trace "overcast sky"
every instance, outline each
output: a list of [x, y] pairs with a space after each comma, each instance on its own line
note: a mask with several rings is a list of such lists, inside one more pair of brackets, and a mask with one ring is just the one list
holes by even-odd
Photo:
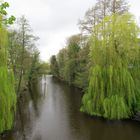
[[[48, 61], [51, 55], [56, 54], [65, 45], [66, 39], [70, 36], [79, 32], [79, 29], [77, 25], [78, 21], [78, 19], [81, 19], [84, 15], [88, 8], [95, 4], [96, 0], [6, 0], [9, 2], [10, 6], [9, 10], [10, 14], [12, 14], [17, 18], [21, 16], [21, 15], [25, 15], [29, 22], [33, 30], [35, 35], [37, 35], [40, 39], [38, 42], [38, 48], [40, 51], [41, 55], [41, 59], [45, 61], [47, 60]], [[140, 0], [128, 0], [131, 6], [131, 11], [137, 18], [137, 20], [140, 16]]]

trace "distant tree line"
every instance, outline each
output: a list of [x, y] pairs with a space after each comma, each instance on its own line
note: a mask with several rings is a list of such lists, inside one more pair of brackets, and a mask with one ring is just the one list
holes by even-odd
[[140, 111], [140, 85], [139, 87], [140, 77], [139, 69], [140, 63], [139, 32], [140, 30], [133, 17], [129, 12], [129, 7], [127, 2], [123, 0], [97, 0], [96, 4], [85, 13], [85, 18], [79, 21], [79, 25], [81, 30], [81, 34], [74, 35], [68, 39], [67, 44], [65, 48], [61, 49], [57, 55], [51, 57], [50, 62], [50, 66], [52, 74], [57, 77], [67, 82], [71, 85], [74, 85], [83, 89], [85, 93], [82, 100], [82, 105], [80, 110], [89, 114], [99, 116], [110, 119], [125, 119], [131, 117]]
[[67, 42], [67, 46], [59, 51], [58, 55], [56, 56], [53, 55], [50, 60], [50, 68], [53, 75], [60, 78], [62, 80], [66, 81], [71, 85], [75, 85], [79, 87], [84, 89], [87, 87], [88, 83], [88, 77], [87, 79], [89, 72], [89, 55], [88, 57], [89, 52], [89, 48], [88, 44], [82, 48], [79, 46], [81, 45], [80, 43], [81, 35], [75, 35], [71, 37], [70, 37]]

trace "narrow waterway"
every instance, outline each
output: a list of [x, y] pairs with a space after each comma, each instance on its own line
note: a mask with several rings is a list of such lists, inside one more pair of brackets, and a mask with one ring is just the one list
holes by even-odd
[[81, 92], [77, 89], [73, 87], [69, 87], [69, 86], [59, 81], [51, 76], [45, 76], [40, 79], [39, 85], [34, 87], [30, 92], [25, 91], [22, 95], [20, 103], [14, 130], [7, 134], [3, 135], [2, 140], [140, 140], [140, 123], [136, 121], [109, 121], [99, 118], [94, 117], [90, 117], [87, 115], [80, 112], [79, 110], [81, 103]]

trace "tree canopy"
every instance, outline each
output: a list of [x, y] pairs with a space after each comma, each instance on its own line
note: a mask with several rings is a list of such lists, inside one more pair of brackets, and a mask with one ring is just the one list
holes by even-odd
[[138, 63], [139, 56], [138, 37], [139, 33], [139, 29], [135, 22], [130, 14], [119, 15], [114, 13], [112, 16], [108, 16], [103, 19], [103, 21], [96, 26], [90, 40], [91, 52], [90, 51], [91, 59], [92, 64], [90, 72], [90, 78], [88, 88], [88, 90], [84, 96], [82, 101], [83, 103], [81, 110], [90, 114], [91, 115], [103, 116], [103, 117], [111, 119], [119, 119], [128, 118], [134, 114], [134, 107], [136, 103], [139, 89], [137, 85], [139, 75], [138, 77], [139, 61]]

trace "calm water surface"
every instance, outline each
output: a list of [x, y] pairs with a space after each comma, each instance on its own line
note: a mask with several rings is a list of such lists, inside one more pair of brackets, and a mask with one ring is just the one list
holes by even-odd
[[14, 130], [0, 138], [2, 140], [140, 140], [140, 123], [133, 121], [106, 121], [106, 120], [93, 117], [89, 117], [89, 116], [82, 113], [79, 110], [81, 103], [81, 93], [77, 88], [70, 87], [63, 83], [57, 80], [50, 76], [44, 76], [40, 81], [39, 86], [33, 86], [30, 92], [25, 91], [22, 95], [18, 109], [18, 112]]

